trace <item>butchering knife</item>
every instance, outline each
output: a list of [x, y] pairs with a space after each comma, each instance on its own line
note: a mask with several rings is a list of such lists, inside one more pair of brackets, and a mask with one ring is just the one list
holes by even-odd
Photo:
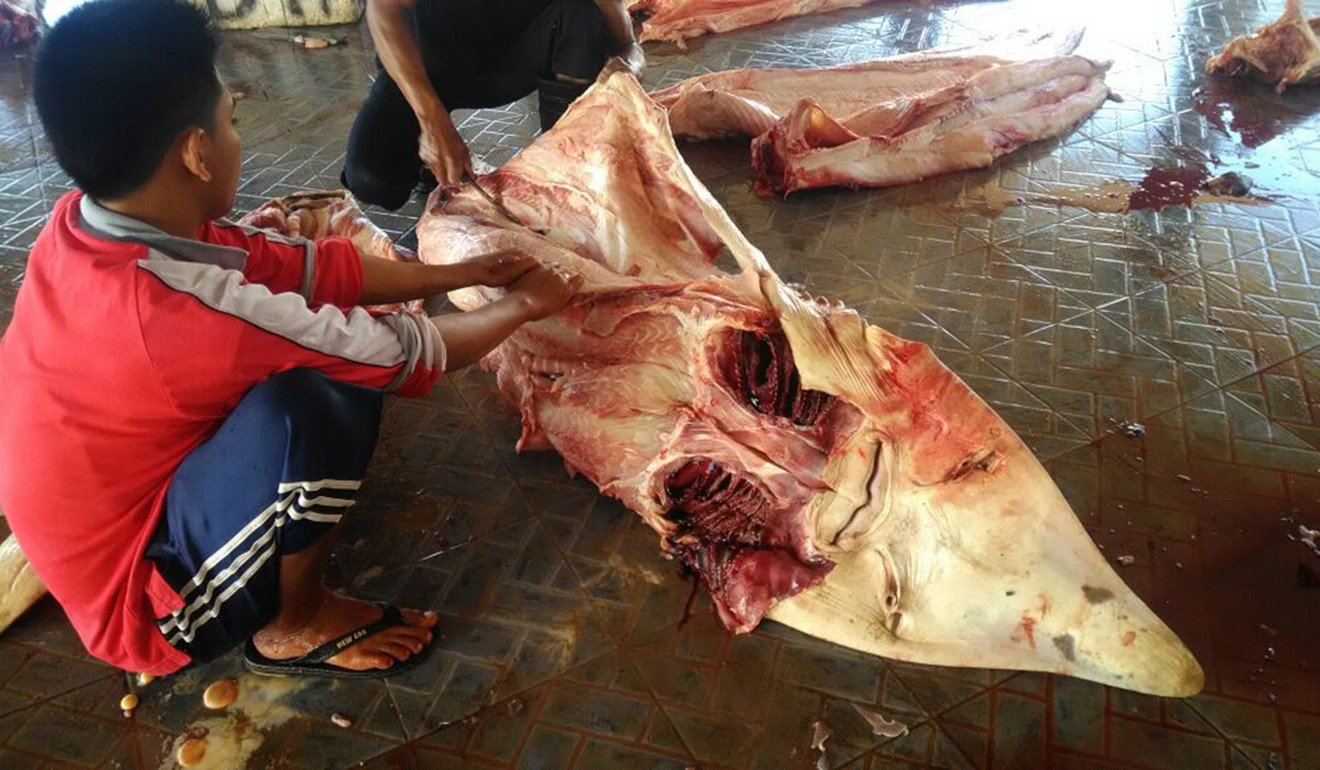
[[489, 203], [496, 208], [500, 214], [518, 226], [543, 236], [548, 234], [548, 230], [541, 228], [533, 228], [514, 215], [501, 203], [482, 187], [472, 175], [465, 171], [464, 180], [474, 188]]

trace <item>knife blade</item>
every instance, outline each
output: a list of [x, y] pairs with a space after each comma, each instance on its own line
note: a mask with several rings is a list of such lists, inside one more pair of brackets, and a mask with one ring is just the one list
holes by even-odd
[[523, 228], [543, 236], [548, 234], [548, 230], [541, 228], [533, 228], [514, 215], [500, 202], [480, 185], [472, 174], [464, 172], [464, 180], [471, 186], [506, 219]]

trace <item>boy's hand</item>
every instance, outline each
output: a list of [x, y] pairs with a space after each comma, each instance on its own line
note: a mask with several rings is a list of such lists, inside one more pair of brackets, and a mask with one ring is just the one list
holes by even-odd
[[510, 296], [519, 298], [523, 304], [527, 321], [541, 320], [554, 314], [564, 307], [582, 286], [583, 280], [581, 276], [571, 276], [554, 266], [538, 265], [520, 276], [509, 285]]
[[480, 285], [490, 287], [505, 286], [539, 265], [536, 259], [522, 252], [510, 251], [496, 251], [462, 263], [465, 268], [464, 277], [465, 285], [469, 286]]
[[546, 318], [564, 307], [581, 287], [583, 280], [580, 276], [569, 276], [557, 266], [538, 263], [508, 284], [506, 297], [468, 312], [442, 314], [432, 319], [446, 344], [446, 371], [453, 371], [475, 362], [499, 345], [525, 323]]

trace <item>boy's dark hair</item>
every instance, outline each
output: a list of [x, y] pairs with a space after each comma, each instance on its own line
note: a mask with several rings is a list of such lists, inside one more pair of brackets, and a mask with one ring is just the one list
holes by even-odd
[[205, 10], [178, 0], [96, 0], [70, 11], [48, 32], [36, 56], [34, 95], [38, 113], [59, 164], [85, 193], [95, 198], [112, 199], [126, 195], [144, 184], [155, 172], [177, 134], [195, 125], [213, 130], [216, 107], [222, 88], [214, 69], [219, 37]]

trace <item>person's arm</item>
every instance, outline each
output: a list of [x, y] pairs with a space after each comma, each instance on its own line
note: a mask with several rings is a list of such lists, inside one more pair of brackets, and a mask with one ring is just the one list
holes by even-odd
[[636, 41], [627, 0], [594, 0], [604, 16], [607, 33], [614, 44], [614, 55], [605, 67], [604, 73], [626, 70], [639, 78], [645, 66], [645, 56], [640, 44]]
[[362, 287], [359, 304], [370, 305], [422, 299], [461, 288], [478, 285], [489, 286], [504, 286], [535, 267], [537, 263], [534, 258], [517, 252], [499, 251], [462, 262], [445, 265], [431, 265], [401, 262], [364, 255], [360, 256], [362, 267]]
[[443, 339], [428, 318], [411, 312], [374, 317], [359, 307], [344, 311], [327, 303], [314, 310], [294, 291], [273, 292], [266, 285], [246, 281], [241, 273], [212, 265], [171, 260], [144, 260], [138, 264], [138, 314], [143, 340], [162, 384], [183, 414], [212, 414], [221, 396], [236, 404], [238, 395], [272, 374], [295, 368], [315, 369], [336, 380], [387, 389], [401, 395], [422, 395], [429, 391], [445, 367]]
[[512, 294], [475, 310], [438, 315], [431, 319], [445, 343], [447, 351], [445, 369], [448, 372], [463, 368], [479, 360], [505, 340], [529, 319], [525, 304]]
[[469, 151], [453, 124], [447, 108], [440, 99], [426, 71], [420, 46], [413, 23], [416, 0], [368, 0], [366, 13], [368, 25], [375, 48], [386, 71], [398, 87], [416, 115], [420, 126], [419, 156], [442, 185], [455, 185], [462, 181], [463, 174], [472, 172]]
[[325, 304], [341, 307], [350, 307], [358, 304], [362, 286], [361, 258], [357, 247], [346, 237], [329, 237], [314, 241], [270, 231], [236, 225], [226, 220], [207, 224], [201, 234], [201, 241], [243, 249], [248, 255], [242, 269], [244, 279], [251, 283], [263, 285], [273, 293], [298, 292], [312, 309]]
[[440, 333], [446, 347], [445, 372], [460, 369], [477, 361], [499, 345], [525, 323], [542, 319], [559, 311], [573, 296], [582, 285], [582, 277], [569, 277], [553, 269], [538, 265], [511, 283], [509, 293], [498, 300], [475, 310], [434, 316], [431, 320]]

